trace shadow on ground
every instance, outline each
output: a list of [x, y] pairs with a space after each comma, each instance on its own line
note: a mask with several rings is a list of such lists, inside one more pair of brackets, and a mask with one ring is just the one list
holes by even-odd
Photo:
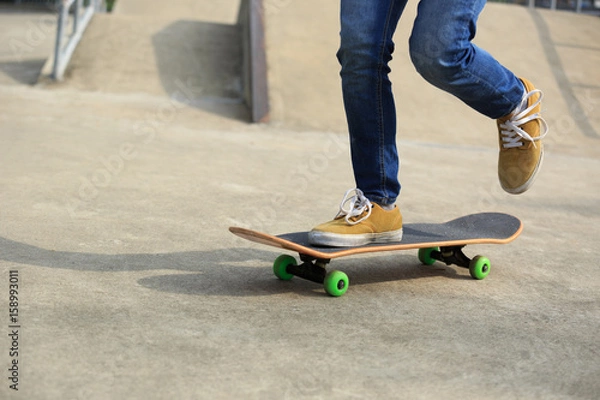
[[[116, 272], [156, 270], [188, 271], [193, 273], [160, 275], [140, 279], [137, 283], [147, 288], [163, 292], [193, 295], [232, 296], [259, 296], [290, 292], [295, 292], [306, 296], [323, 295], [323, 286], [297, 278], [290, 282], [283, 282], [276, 279], [271, 271], [271, 266], [275, 253], [247, 248], [223, 249], [208, 251], [196, 251], [156, 254], [145, 253], [135, 254], [109, 254], [57, 251], [49, 250], [0, 237], [0, 259], [14, 263], [53, 268], [100, 272]], [[411, 280], [435, 277], [444, 277], [452, 279], [471, 279], [469, 275], [443, 266], [427, 267], [420, 265], [415, 256], [406, 254], [398, 257], [357, 257], [345, 263], [337, 263], [350, 277], [352, 286], [393, 281]]]
[[0, 71], [7, 76], [19, 83], [29, 85], [34, 85], [38, 80], [40, 73], [47, 59], [41, 59], [37, 59], [9, 62], [0, 62]]

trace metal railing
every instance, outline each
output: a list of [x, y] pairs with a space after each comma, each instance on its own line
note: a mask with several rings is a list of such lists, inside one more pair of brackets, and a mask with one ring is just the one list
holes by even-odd
[[21, 4], [36, 4], [53, 5], [54, 3], [58, 3], [58, 0], [13, 0], [13, 3], [18, 5]]
[[[84, 4], [84, 0], [61, 0], [58, 6], [58, 21], [56, 41], [52, 74], [52, 78], [56, 80], [62, 80], [67, 65], [72, 56], [74, 51], [82, 36], [94, 13], [100, 10], [102, 5], [102, 0], [87, 0]], [[67, 26], [70, 22], [72, 25], [71, 32], [67, 34]]]
[[540, 8], [547, 8], [553, 10], [567, 10], [574, 11], [578, 13], [587, 12], [593, 12], [597, 13], [600, 12], [600, 0], [488, 0], [494, 2], [518, 4], [527, 6], [531, 8], [537, 7]]

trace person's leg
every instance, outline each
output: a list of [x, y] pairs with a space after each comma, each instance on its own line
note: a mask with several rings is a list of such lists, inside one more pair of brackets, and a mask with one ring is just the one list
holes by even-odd
[[398, 157], [396, 145], [396, 111], [389, 76], [390, 69], [388, 65], [395, 47], [392, 38], [399, 19], [406, 4], [406, 0], [341, 0], [341, 42], [337, 56], [341, 66], [342, 91], [349, 131], [353, 169], [357, 187], [372, 201], [382, 205], [393, 205], [400, 191], [400, 185], [398, 179]]
[[396, 145], [396, 111], [389, 77], [390, 69], [388, 65], [394, 50], [393, 35], [407, 0], [341, 0], [341, 43], [337, 55], [341, 68], [342, 90], [349, 131], [352, 162], [357, 190], [347, 192], [340, 206], [340, 211], [335, 219], [315, 227], [309, 234], [309, 241], [316, 245], [339, 246], [355, 246], [368, 243], [380, 243], [400, 240], [402, 236], [402, 215], [394, 204], [400, 192], [400, 184], [398, 180], [398, 169], [399, 163]]
[[498, 167], [499, 180], [503, 189], [512, 194], [522, 193], [530, 187], [541, 165], [543, 157], [543, 147], [540, 140], [547, 134], [548, 128], [540, 113], [542, 94], [528, 80], [518, 78], [488, 53], [471, 42], [475, 35], [477, 19], [487, 0], [421, 0], [410, 40], [410, 54], [417, 71], [431, 84], [454, 95], [474, 109], [490, 118], [497, 119], [500, 145], [500, 153]]
[[512, 72], [504, 67], [487, 52], [470, 42], [475, 37], [477, 20], [487, 0], [421, 0], [418, 7], [418, 13], [410, 39], [410, 55], [414, 65], [423, 78], [435, 86], [454, 95], [477, 111], [494, 119], [507, 115], [517, 107], [523, 96], [524, 86]]

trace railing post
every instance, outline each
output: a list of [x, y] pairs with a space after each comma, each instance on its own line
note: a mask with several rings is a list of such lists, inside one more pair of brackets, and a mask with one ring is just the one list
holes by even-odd
[[79, 27], [79, 20], [82, 2], [81, 0], [77, 0], [75, 1], [74, 14], [74, 20], [72, 33], [74, 34], [78, 31]]
[[66, 0], [62, 0], [59, 5], [58, 16], [58, 21], [56, 41], [55, 47], [53, 68], [52, 75], [52, 79], [59, 79], [58, 75], [58, 71], [61, 59], [63, 43], [64, 31], [65, 25], [65, 21], [68, 15], [68, 8], [66, 5]]
[[[98, 4], [98, 0], [91, 0], [87, 7], [83, 8], [83, 0], [61, 0], [59, 5], [57, 35], [52, 75], [52, 79], [61, 80], [66, 66], [70, 59], [88, 24], [96, 10]], [[64, 45], [66, 25], [69, 19], [69, 9], [74, 4], [73, 29], [67, 40]]]

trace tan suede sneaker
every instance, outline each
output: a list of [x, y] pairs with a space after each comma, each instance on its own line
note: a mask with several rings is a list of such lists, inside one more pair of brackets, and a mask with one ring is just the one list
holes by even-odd
[[[371, 203], [358, 188], [347, 191], [340, 205], [340, 210], [333, 220], [319, 225], [309, 232], [309, 244], [320, 246], [345, 247], [358, 246], [373, 243], [385, 243], [398, 241], [402, 240], [402, 216], [397, 206], [388, 211], [376, 204]], [[356, 193], [351, 196], [352, 192]]]
[[542, 164], [544, 152], [541, 140], [548, 134], [548, 127], [545, 121], [540, 115], [542, 94], [540, 90], [535, 89], [531, 82], [525, 79], [521, 79], [525, 87], [525, 93], [519, 107], [509, 115], [497, 120], [500, 148], [498, 166], [498, 174], [501, 186], [507, 192], [513, 194], [521, 194], [530, 188]]

